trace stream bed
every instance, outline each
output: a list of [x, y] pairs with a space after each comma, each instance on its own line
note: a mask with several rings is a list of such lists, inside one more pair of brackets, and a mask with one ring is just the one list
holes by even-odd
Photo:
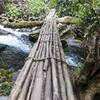
[[[15, 29], [5, 28], [4, 27], [0, 25], [0, 78], [1, 76], [0, 83], [0, 95], [9, 95], [9, 90], [3, 90], [4, 86], [5, 87], [8, 89], [10, 89], [11, 88], [13, 83], [12, 80], [15, 81], [21, 68], [22, 68], [25, 62], [25, 60], [29, 53], [31, 49], [34, 44], [35, 43], [32, 43], [29, 39], [29, 34], [32, 30], [31, 29], [27, 29], [27, 32], [21, 32], [20, 29], [16, 29], [15, 31]], [[73, 45], [72, 40], [70, 43], [69, 41], [69, 46], [65, 47], [64, 46], [65, 57], [67, 64], [73, 69], [80, 68], [82, 65], [84, 61], [84, 60], [81, 56], [79, 52], [79, 54], [72, 51], [76, 48], [76, 47], [81, 50], [81, 48], [77, 47], [77, 44], [75, 47], [75, 42], [73, 47], [72, 43]], [[76, 52], [78, 52], [77, 50]], [[4, 92], [6, 91], [6, 93]]]
[[17, 69], [22, 68], [22, 67], [24, 63], [25, 58], [27, 57], [32, 47], [32, 44], [29, 40], [28, 33], [26, 34], [23, 32], [24, 33], [20, 32], [14, 31], [8, 28], [9, 29], [3, 28], [1, 25], [0, 28], [1, 29], [3, 30], [0, 30], [0, 68], [4, 67], [5, 65], [6, 69], [8, 66], [8, 68], [12, 68]]

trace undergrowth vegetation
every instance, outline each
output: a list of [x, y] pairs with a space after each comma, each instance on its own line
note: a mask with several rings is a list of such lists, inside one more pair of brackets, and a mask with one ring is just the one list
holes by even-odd
[[31, 17], [32, 16], [39, 16], [44, 14], [49, 10], [49, 6], [48, 8], [47, 4], [45, 4], [43, 0], [27, 0], [27, 3], [25, 4], [18, 4], [10, 3], [6, 4], [6, 8], [5, 12], [8, 17], [17, 18], [19, 18], [25, 16]]
[[76, 17], [80, 19], [80, 22], [76, 24], [75, 23], [75, 27], [79, 28], [80, 29], [86, 34], [90, 35], [94, 34], [99, 27], [100, 25], [100, 0], [70, 0], [62, 1], [60, 0], [56, 2], [57, 4], [56, 8], [57, 8], [58, 15], [61, 16], [72, 16]]
[[15, 73], [12, 71], [4, 69], [0, 69], [0, 96], [3, 95], [9, 95], [11, 91], [11, 89], [13, 85], [13, 81], [12, 80]]
[[7, 4], [6, 9], [6, 14], [9, 18], [10, 17], [16, 18], [21, 17], [23, 12], [21, 11], [20, 7], [13, 3], [12, 4], [8, 3], [10, 4]]
[[28, 0], [28, 3], [30, 11], [29, 14], [32, 15], [38, 16], [45, 13], [48, 9], [48, 8], [44, 2], [42, 1], [44, 0]]
[[[99, 27], [100, 29], [100, 0], [26, 0], [28, 1], [24, 3], [26, 4], [21, 4], [21, 6], [18, 2], [18, 4], [13, 3], [9, 3], [5, 0], [2, 1], [4, 2], [6, 7], [5, 8], [5, 13], [8, 18], [18, 19], [19, 18], [23, 18], [25, 16], [30, 17], [37, 16], [46, 15], [46, 14], [50, 9], [55, 8], [56, 8], [57, 14], [60, 17], [66, 16], [70, 16], [77, 17], [79, 20], [79, 22], [75, 24], [71, 25], [72, 26], [80, 30], [84, 33], [85, 36], [93, 36], [97, 31]], [[0, 95], [9, 95], [10, 91], [12, 87], [13, 81], [12, 83], [12, 78], [14, 74], [14, 73], [8, 70], [0, 70]], [[27, 11], [26, 9], [27, 7]]]

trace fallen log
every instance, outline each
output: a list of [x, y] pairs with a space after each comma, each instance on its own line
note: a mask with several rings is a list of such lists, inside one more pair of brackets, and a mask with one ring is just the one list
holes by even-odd
[[79, 19], [71, 16], [64, 16], [66, 17], [58, 18], [57, 17], [57, 21], [60, 23], [67, 24], [75, 24], [79, 22]]
[[4, 27], [15, 28], [32, 28], [36, 26], [40, 26], [43, 25], [43, 21], [23, 21], [21, 22], [17, 22], [9, 23], [9, 22], [3, 26], [6, 26]]
[[[36, 26], [42, 26], [44, 22], [45, 21], [22, 21], [20, 22], [11, 22], [13, 23], [9, 22], [5, 23], [1, 22], [1, 25], [2, 23], [5, 27], [14, 28], [32, 28]], [[69, 16], [64, 16], [66, 17], [58, 18], [57, 19], [58, 24], [59, 23], [66, 24], [74, 24], [78, 22], [79, 21], [78, 18], [73, 17]], [[61, 26], [60, 25], [60, 27], [61, 27]]]

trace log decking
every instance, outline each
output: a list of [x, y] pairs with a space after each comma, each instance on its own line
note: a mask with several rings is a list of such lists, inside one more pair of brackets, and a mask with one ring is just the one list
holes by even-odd
[[55, 10], [52, 10], [48, 15], [46, 18], [44, 23], [41, 29], [41, 32], [39, 36], [38, 40], [34, 45], [26, 61], [26, 62], [19, 75], [11, 92], [10, 97], [9, 99], [12, 100], [75, 100], [74, 97], [71, 83], [67, 68], [67, 65], [64, 58], [64, 54], [61, 43], [59, 34], [57, 28], [56, 21], [56, 17]]

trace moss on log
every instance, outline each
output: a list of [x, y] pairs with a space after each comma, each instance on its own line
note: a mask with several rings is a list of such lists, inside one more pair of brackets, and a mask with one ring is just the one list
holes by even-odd
[[18, 22], [14, 23], [16, 22], [12, 23], [8, 23], [4, 26], [6, 27], [13, 28], [31, 28], [37, 26], [41, 26], [43, 23], [43, 21], [21, 21], [23, 22]]
[[[5, 24], [5, 27], [14, 28], [29, 28], [27, 27], [31, 28], [37, 26], [42, 26], [42, 25], [44, 21], [22, 21], [20, 22], [11, 22], [13, 23], [7, 22], [9, 23]], [[79, 19], [74, 17], [68, 16], [64, 16], [66, 17], [58, 18], [57, 19], [58, 24], [59, 23], [66, 24], [73, 24], [78, 23]]]
[[79, 19], [74, 17], [68, 16], [64, 16], [66, 17], [58, 18], [57, 17], [57, 21], [60, 23], [67, 24], [74, 24], [79, 22]]

